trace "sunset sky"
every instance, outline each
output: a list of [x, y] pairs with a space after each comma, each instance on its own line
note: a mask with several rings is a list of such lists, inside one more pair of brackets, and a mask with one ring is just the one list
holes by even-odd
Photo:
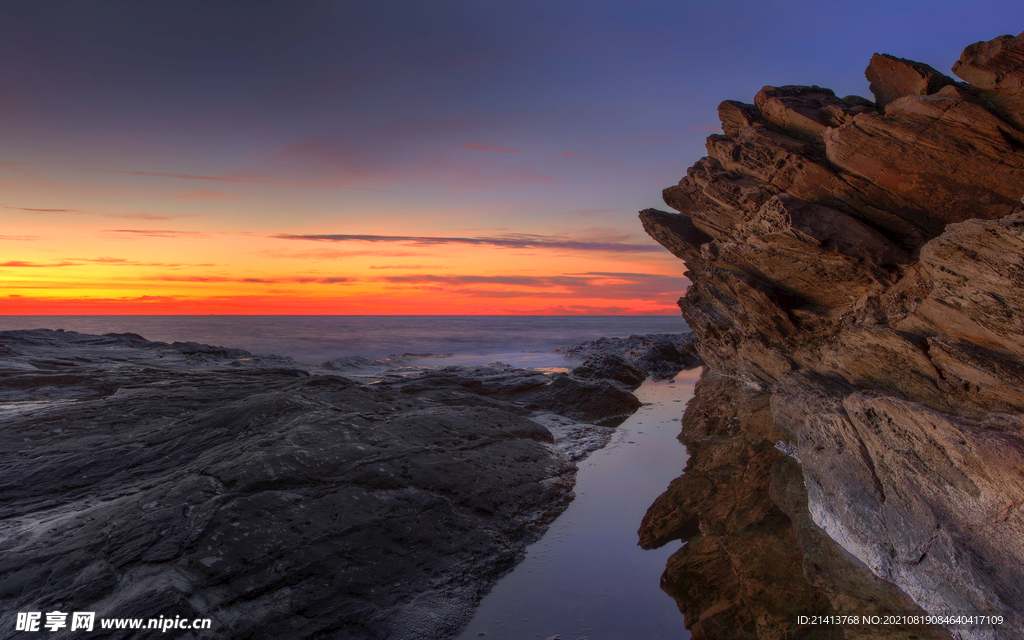
[[5, 2], [0, 41], [0, 314], [676, 314], [675, 301], [686, 288], [682, 264], [644, 235], [635, 212], [661, 205], [660, 190], [675, 183], [703, 153], [704, 137], [717, 131], [716, 105], [724, 99], [748, 100], [765, 84], [815, 84], [870, 97], [862, 72], [874, 51], [920, 60], [947, 72], [966, 44], [1024, 30], [1024, 4], [1016, 1], [776, 2], [452, 0], [357, 2]]

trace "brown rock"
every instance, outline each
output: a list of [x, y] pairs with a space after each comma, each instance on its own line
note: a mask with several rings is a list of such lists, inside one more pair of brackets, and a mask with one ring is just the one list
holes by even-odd
[[742, 128], [755, 125], [763, 122], [761, 115], [756, 106], [743, 103], [736, 101], [723, 101], [718, 108], [718, 113], [721, 123], [723, 131], [728, 135], [733, 134]]
[[766, 120], [787, 132], [813, 141], [820, 142], [825, 131], [829, 128], [851, 121], [853, 114], [863, 112], [870, 108], [859, 105], [852, 105], [834, 95], [833, 91], [819, 87], [793, 86], [776, 87], [766, 86], [755, 97], [755, 103]]
[[688, 628], [696, 639], [839, 638], [949, 638], [943, 630], [920, 625], [904, 627], [827, 627], [800, 625], [797, 616], [921, 610], [889, 583], [878, 578], [829, 539], [811, 518], [798, 464], [773, 447], [782, 435], [774, 428], [768, 394], [757, 392], [734, 381], [707, 371], [696, 387], [694, 399], [687, 407], [680, 438], [691, 455], [685, 471], [649, 509], [639, 531], [641, 547], [656, 547], [675, 539], [684, 539], [687, 544], [668, 560], [661, 587], [676, 600]]
[[890, 103], [901, 97], [927, 95], [935, 93], [944, 86], [956, 83], [953, 79], [939, 72], [928, 65], [884, 54], [875, 53], [864, 73], [870, 84], [870, 91], [874, 94], [878, 108], [883, 110]]
[[861, 268], [857, 259], [812, 245], [786, 235], [750, 239], [745, 242], [717, 243], [705, 245], [702, 255], [709, 264], [728, 269], [737, 269], [756, 278], [777, 291], [783, 292], [791, 299], [800, 301], [800, 306], [824, 312], [838, 312], [849, 309], [860, 297], [872, 292], [880, 293], [887, 287], [888, 274], [882, 269]]
[[[995, 221], [972, 220], [949, 226], [944, 234], [922, 248], [920, 262], [933, 287], [927, 298], [935, 304], [921, 310], [942, 331], [947, 331], [990, 347], [1009, 351], [1024, 359], [1024, 211]], [[949, 314], [940, 312], [938, 304], [950, 310]]]
[[862, 260], [869, 260], [879, 265], [891, 265], [905, 263], [909, 258], [905, 252], [875, 229], [840, 211], [806, 202], [785, 194], [779, 194], [768, 201], [739, 230], [738, 237], [745, 240], [754, 237], [782, 234], [812, 245], [817, 245], [824, 249]]
[[982, 102], [1003, 118], [1015, 125], [1019, 129], [1024, 130], [1024, 69], [1024, 33], [1016, 37], [1004, 35], [987, 42], [981, 42], [968, 46], [952, 69], [955, 74], [969, 82], [980, 95]]
[[[845, 399], [840, 410], [808, 420], [800, 434], [800, 450], [814, 521], [880, 576], [895, 581], [926, 609], [1004, 610], [1020, 605], [1024, 592], [1014, 570], [1004, 569], [1021, 566], [1024, 550], [1020, 534], [1024, 519], [1020, 507], [1024, 493], [1024, 480], [1018, 472], [1024, 462], [1024, 445], [1018, 438], [902, 400], [871, 394], [853, 394]], [[1015, 626], [1007, 625], [996, 637], [1015, 637]]]
[[[975, 85], [957, 83], [924, 64], [876, 54], [866, 72], [884, 115], [855, 98], [840, 98], [820, 87], [765, 87], [750, 105], [728, 101], [718, 108], [724, 133], [707, 138], [708, 155], [662, 195], [685, 216], [646, 215], [645, 230], [680, 256], [687, 256], [692, 284], [679, 304], [707, 367], [771, 393], [772, 421], [798, 460], [812, 523], [799, 518], [796, 469], [780, 480], [777, 499], [800, 524], [799, 543], [811, 560], [808, 575], [821, 577], [847, 552], [931, 613], [965, 610], [1012, 612], [1013, 622], [1003, 627], [955, 631], [965, 637], [1018, 638], [1024, 631], [1024, 414], [1024, 120], [1024, 34], [969, 46], [954, 71]], [[752, 499], [745, 480], [763, 471], [756, 453], [743, 453], [740, 434], [718, 432], [717, 452], [734, 457], [734, 468], [704, 467], [703, 441], [695, 444], [691, 479], [675, 483], [647, 517], [648, 542], [702, 533], [671, 560], [666, 578], [702, 633], [713, 635], [732, 625], [753, 637], [765, 631], [749, 624], [740, 603], [754, 591], [744, 576], [726, 570], [747, 561], [736, 540], [771, 555], [777, 539], [746, 537], [758, 517], [767, 532], [770, 511]], [[849, 606], [842, 592], [815, 581], [835, 606]], [[723, 593], [700, 586], [710, 575], [722, 580]], [[814, 539], [815, 530], [825, 532], [843, 552]], [[742, 500], [751, 500], [750, 521], [735, 512]], [[735, 497], [723, 489], [722, 477], [734, 483]], [[846, 582], [852, 592], [871, 581]]]
[[1024, 33], [1015, 37], [1004, 35], [987, 42], [979, 42], [965, 48], [958, 62], [953, 65], [952, 70], [956, 75], [981, 90], [1003, 93], [1018, 93], [1024, 90]]
[[799, 329], [785, 309], [777, 303], [782, 294], [766, 289], [749, 275], [716, 267], [711, 267], [701, 272], [701, 279], [696, 280], [680, 303], [683, 317], [699, 337], [698, 349], [703, 361], [718, 371], [739, 377], [756, 385], [767, 386], [780, 375], [792, 369], [793, 363], [779, 347], [798, 333]]
[[647, 209], [640, 212], [640, 217], [644, 230], [677, 257], [684, 261], [688, 269], [687, 273], [703, 268], [704, 264], [700, 257], [700, 248], [703, 243], [710, 242], [712, 238], [695, 226], [688, 216], [681, 214], [671, 213], [653, 209]]
[[[770, 496], [791, 520], [796, 541], [803, 555], [804, 576], [809, 584], [823, 592], [836, 612], [913, 612], [920, 615], [925, 613], [910, 598], [891, 583], [877, 577], [826, 535], [824, 531], [815, 524], [808, 511], [807, 493], [800, 464], [792, 458], [783, 457], [773, 466], [770, 490]], [[843, 637], [847, 640], [886, 638], [917, 640], [924, 638], [947, 639], [953, 637], [939, 625], [888, 625], [847, 626], [842, 629]]]
[[[836, 209], [887, 232], [903, 246], [918, 246], [927, 235], [917, 224], [896, 213], [898, 207], [889, 193], [855, 175], [838, 174], [827, 162], [823, 145], [802, 141], [785, 134], [756, 125], [736, 130], [734, 134], [709, 136], [707, 145], [709, 156], [719, 162], [724, 177], [743, 176], [755, 179], [764, 193], [750, 200], [752, 205], [760, 206], [777, 193], [785, 193], [808, 202]], [[714, 206], [708, 206], [699, 183], [688, 176], [678, 186], [664, 190], [665, 202], [694, 218], [696, 224], [713, 229], [722, 212]], [[678, 197], [682, 193], [688, 194], [685, 199]], [[753, 206], [744, 211], [753, 212]]]
[[953, 86], [935, 95], [902, 98], [888, 105], [886, 116], [863, 114], [856, 116], [852, 123], [830, 130], [824, 136], [829, 161], [841, 170], [859, 177], [885, 191], [893, 204], [893, 213], [937, 235], [947, 223], [975, 218], [994, 219], [1010, 214], [1019, 207], [1024, 184], [1024, 135], [982, 107], [956, 94]]
[[655, 548], [677, 538], [689, 542], [669, 559], [661, 587], [676, 600], [695, 639], [789, 637], [798, 630], [796, 614], [830, 612], [828, 601], [803, 576], [801, 559], [790, 522], [768, 495], [772, 464], [782, 455], [772, 446], [779, 436], [772, 425], [767, 394], [754, 392], [730, 380], [709, 373], [699, 381], [695, 399], [687, 408], [680, 438], [691, 454], [685, 471], [649, 509], [639, 531], [641, 547]]

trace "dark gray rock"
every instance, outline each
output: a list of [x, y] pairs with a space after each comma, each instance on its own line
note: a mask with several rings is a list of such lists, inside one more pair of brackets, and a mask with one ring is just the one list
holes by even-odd
[[[571, 500], [577, 460], [608, 440], [610, 429], [592, 424], [632, 411], [639, 402], [614, 382], [544, 375], [503, 366], [450, 368], [364, 384], [323, 369], [241, 351], [188, 343], [161, 344], [130, 334], [97, 336], [40, 330], [0, 333], [0, 601], [5, 611], [95, 611], [98, 617], [164, 617], [213, 618], [213, 638], [443, 638], [458, 631], [491, 584], [510, 568]], [[13, 635], [14, 615], [0, 620], [0, 638]], [[132, 637], [126, 630], [103, 637]]]
[[400, 390], [403, 394], [426, 398], [436, 403], [464, 406], [488, 406], [511, 403], [515, 409], [526, 414], [541, 412], [552, 413], [585, 422], [605, 426], [617, 426], [640, 407], [641, 403], [627, 389], [612, 381], [593, 378], [578, 379], [575, 375], [557, 374], [544, 374], [529, 370], [518, 369], [500, 363], [485, 366], [469, 367], [448, 367], [407, 378], [399, 376], [385, 377], [379, 384], [385, 387]]
[[[597, 340], [578, 343], [560, 350], [567, 359], [584, 360], [599, 356], [614, 355], [622, 357], [638, 370], [657, 379], [671, 378], [680, 371], [700, 366], [702, 361], [696, 350], [695, 339], [692, 333], [668, 334], [632, 335], [627, 338], [613, 338], [603, 337]], [[588, 368], [582, 375], [591, 375]]]
[[608, 379], [621, 383], [632, 389], [638, 388], [648, 375], [636, 367], [629, 361], [619, 355], [611, 353], [593, 355], [585, 360], [583, 364], [573, 370], [573, 376], [582, 379]]

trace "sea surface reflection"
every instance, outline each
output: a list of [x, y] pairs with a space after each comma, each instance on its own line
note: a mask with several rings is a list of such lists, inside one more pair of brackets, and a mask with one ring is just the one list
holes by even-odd
[[690, 399], [699, 370], [681, 373], [673, 382], [647, 380], [636, 392], [645, 405], [618, 428], [611, 443], [582, 462], [577, 476], [576, 499], [552, 525], [543, 538], [528, 549], [526, 559], [500, 581], [482, 603], [475, 616], [459, 639], [485, 638], [515, 640], [558, 636], [564, 640], [615, 640], [634, 637], [652, 640], [682, 640], [690, 637], [675, 602], [658, 587], [668, 557], [681, 546], [673, 543], [654, 551], [644, 551], [637, 546], [637, 528], [649, 505], [684, 468], [687, 458], [686, 449], [677, 439], [685, 403]]

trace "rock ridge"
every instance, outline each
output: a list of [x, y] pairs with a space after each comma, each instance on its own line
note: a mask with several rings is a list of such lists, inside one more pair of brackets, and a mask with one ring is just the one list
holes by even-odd
[[718, 108], [724, 134], [709, 136], [706, 155], [662, 195], [676, 213], [647, 209], [639, 216], [648, 234], [685, 262], [691, 285], [679, 305], [704, 363], [713, 371], [770, 394], [771, 419], [798, 463], [812, 521], [878, 577], [894, 583], [927, 612], [1009, 612], [1015, 622], [989, 630], [949, 629], [955, 638], [1015, 638], [1024, 634], [1024, 314], [1024, 38], [1023, 34], [970, 45], [952, 70], [964, 83], [917, 62], [876, 53], [866, 71], [874, 101], [813, 86], [764, 87], [750, 105], [728, 100]]

